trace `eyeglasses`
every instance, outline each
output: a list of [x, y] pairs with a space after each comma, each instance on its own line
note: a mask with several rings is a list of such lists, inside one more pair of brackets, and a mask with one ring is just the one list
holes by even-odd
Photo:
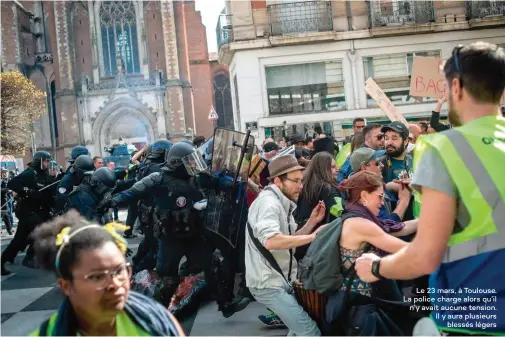
[[377, 140], [379, 140], [379, 141], [383, 139], [384, 137], [384, 135], [382, 134], [378, 135], [377, 136]]
[[463, 87], [463, 80], [461, 77], [461, 71], [459, 55], [460, 50], [464, 47], [462, 46], [457, 46], [453, 49], [453, 53], [452, 53], [455, 70], [456, 73], [460, 75], [459, 76], [460, 87]]
[[285, 179], [294, 183], [301, 186], [303, 185], [303, 181], [301, 180], [294, 180], [286, 177]]
[[105, 289], [111, 282], [113, 277], [122, 284], [129, 282], [132, 273], [132, 269], [130, 263], [125, 263], [127, 264], [122, 265], [115, 270], [110, 271], [106, 270], [94, 272], [84, 275], [84, 280], [95, 286], [97, 291]]

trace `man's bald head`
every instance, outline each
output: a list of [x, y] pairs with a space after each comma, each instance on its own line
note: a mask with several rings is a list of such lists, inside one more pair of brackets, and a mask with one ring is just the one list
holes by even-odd
[[422, 132], [422, 129], [416, 124], [409, 124], [408, 126], [411, 136], [412, 134], [413, 139], [413, 143], [415, 143], [418, 137]]

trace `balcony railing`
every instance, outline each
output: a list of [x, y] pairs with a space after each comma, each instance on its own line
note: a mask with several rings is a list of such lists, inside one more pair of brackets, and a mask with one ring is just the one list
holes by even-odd
[[232, 15], [226, 14], [219, 15], [218, 24], [216, 29], [216, 33], [218, 49], [218, 51], [223, 44], [227, 44], [233, 41], [233, 32], [232, 19]]
[[368, 0], [370, 27], [396, 26], [434, 22], [435, 20], [433, 1], [419, 0], [406, 0], [402, 1], [398, 0], [391, 0], [387, 1], [381, 0]]
[[487, 17], [496, 16], [505, 16], [505, 1], [467, 1], [467, 14], [468, 18], [473, 19], [483, 18]]
[[269, 5], [268, 10], [271, 35], [282, 35], [312, 32], [332, 31], [333, 27], [331, 1], [302, 1], [304, 2], [285, 3]]

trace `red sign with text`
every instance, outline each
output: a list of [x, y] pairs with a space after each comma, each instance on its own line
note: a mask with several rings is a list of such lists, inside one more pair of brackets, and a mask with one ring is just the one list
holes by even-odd
[[442, 59], [431, 57], [423, 57], [415, 56], [413, 60], [412, 72], [411, 72], [410, 95], [417, 97], [442, 98], [444, 94], [448, 89], [446, 80], [441, 69]]

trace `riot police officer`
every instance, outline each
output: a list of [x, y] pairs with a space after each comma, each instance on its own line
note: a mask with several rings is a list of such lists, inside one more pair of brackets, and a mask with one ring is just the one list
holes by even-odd
[[248, 306], [249, 300], [243, 298], [233, 302], [233, 290], [216, 280], [217, 274], [212, 264], [214, 249], [206, 239], [206, 229], [203, 225], [201, 210], [205, 208], [201, 192], [190, 182], [190, 178], [195, 176], [207, 168], [201, 156], [192, 145], [185, 142], [178, 142], [168, 151], [162, 172], [155, 172], [139, 181], [130, 189], [114, 196], [108, 206], [113, 206], [126, 203], [133, 199], [153, 195], [155, 208], [153, 216], [156, 236], [158, 237], [159, 249], [157, 256], [156, 270], [162, 280], [155, 292], [154, 298], [167, 307], [178, 286], [180, 279], [178, 273], [179, 264], [182, 257], [186, 256], [194, 261], [203, 268], [207, 284], [216, 292], [218, 306], [224, 317], [228, 317]]
[[[50, 219], [51, 215], [50, 212], [54, 204], [55, 186], [56, 188], [55, 179], [48, 174], [48, 168], [51, 160], [51, 156], [48, 152], [42, 151], [37, 151], [34, 155], [26, 170], [9, 181], [8, 188], [17, 194], [16, 215], [19, 221], [16, 233], [13, 239], [4, 251], [1, 257], [1, 275], [7, 275], [11, 273], [3, 267], [7, 261], [13, 262], [19, 251], [23, 250], [30, 242], [30, 235], [36, 226]], [[31, 244], [23, 261], [23, 265], [34, 268], [34, 252]]]
[[[153, 231], [153, 222], [152, 215], [154, 211], [154, 198], [151, 194], [138, 201], [138, 208], [136, 208], [141, 227], [144, 232], [144, 237], [140, 243], [136, 254], [132, 260], [134, 264], [135, 272], [145, 269], [153, 270], [156, 262], [156, 254], [158, 243]], [[155, 172], [161, 172], [161, 167], [164, 162], [167, 153], [173, 145], [169, 140], [159, 140], [148, 147], [143, 165], [138, 169], [137, 182]], [[129, 209], [126, 225], [132, 227], [133, 224], [129, 223], [130, 213]], [[125, 231], [125, 236], [128, 234]]]
[[71, 152], [71, 157], [69, 161], [70, 165], [65, 174], [61, 180], [58, 185], [56, 197], [56, 208], [59, 212], [63, 209], [67, 201], [69, 195], [72, 191], [74, 187], [80, 184], [80, 182], [76, 177], [74, 168], [76, 160], [83, 155], [89, 156], [89, 150], [84, 146], [78, 145], [73, 148]]
[[65, 210], [75, 209], [83, 216], [89, 220], [102, 224], [107, 223], [109, 219], [103, 219], [105, 214], [107, 214], [107, 209], [100, 209], [99, 205], [105, 200], [111, 198], [111, 192], [116, 186], [116, 177], [113, 171], [105, 167], [102, 167], [93, 172], [91, 170], [85, 173], [86, 177], [82, 181], [70, 194], [68, 200]]

